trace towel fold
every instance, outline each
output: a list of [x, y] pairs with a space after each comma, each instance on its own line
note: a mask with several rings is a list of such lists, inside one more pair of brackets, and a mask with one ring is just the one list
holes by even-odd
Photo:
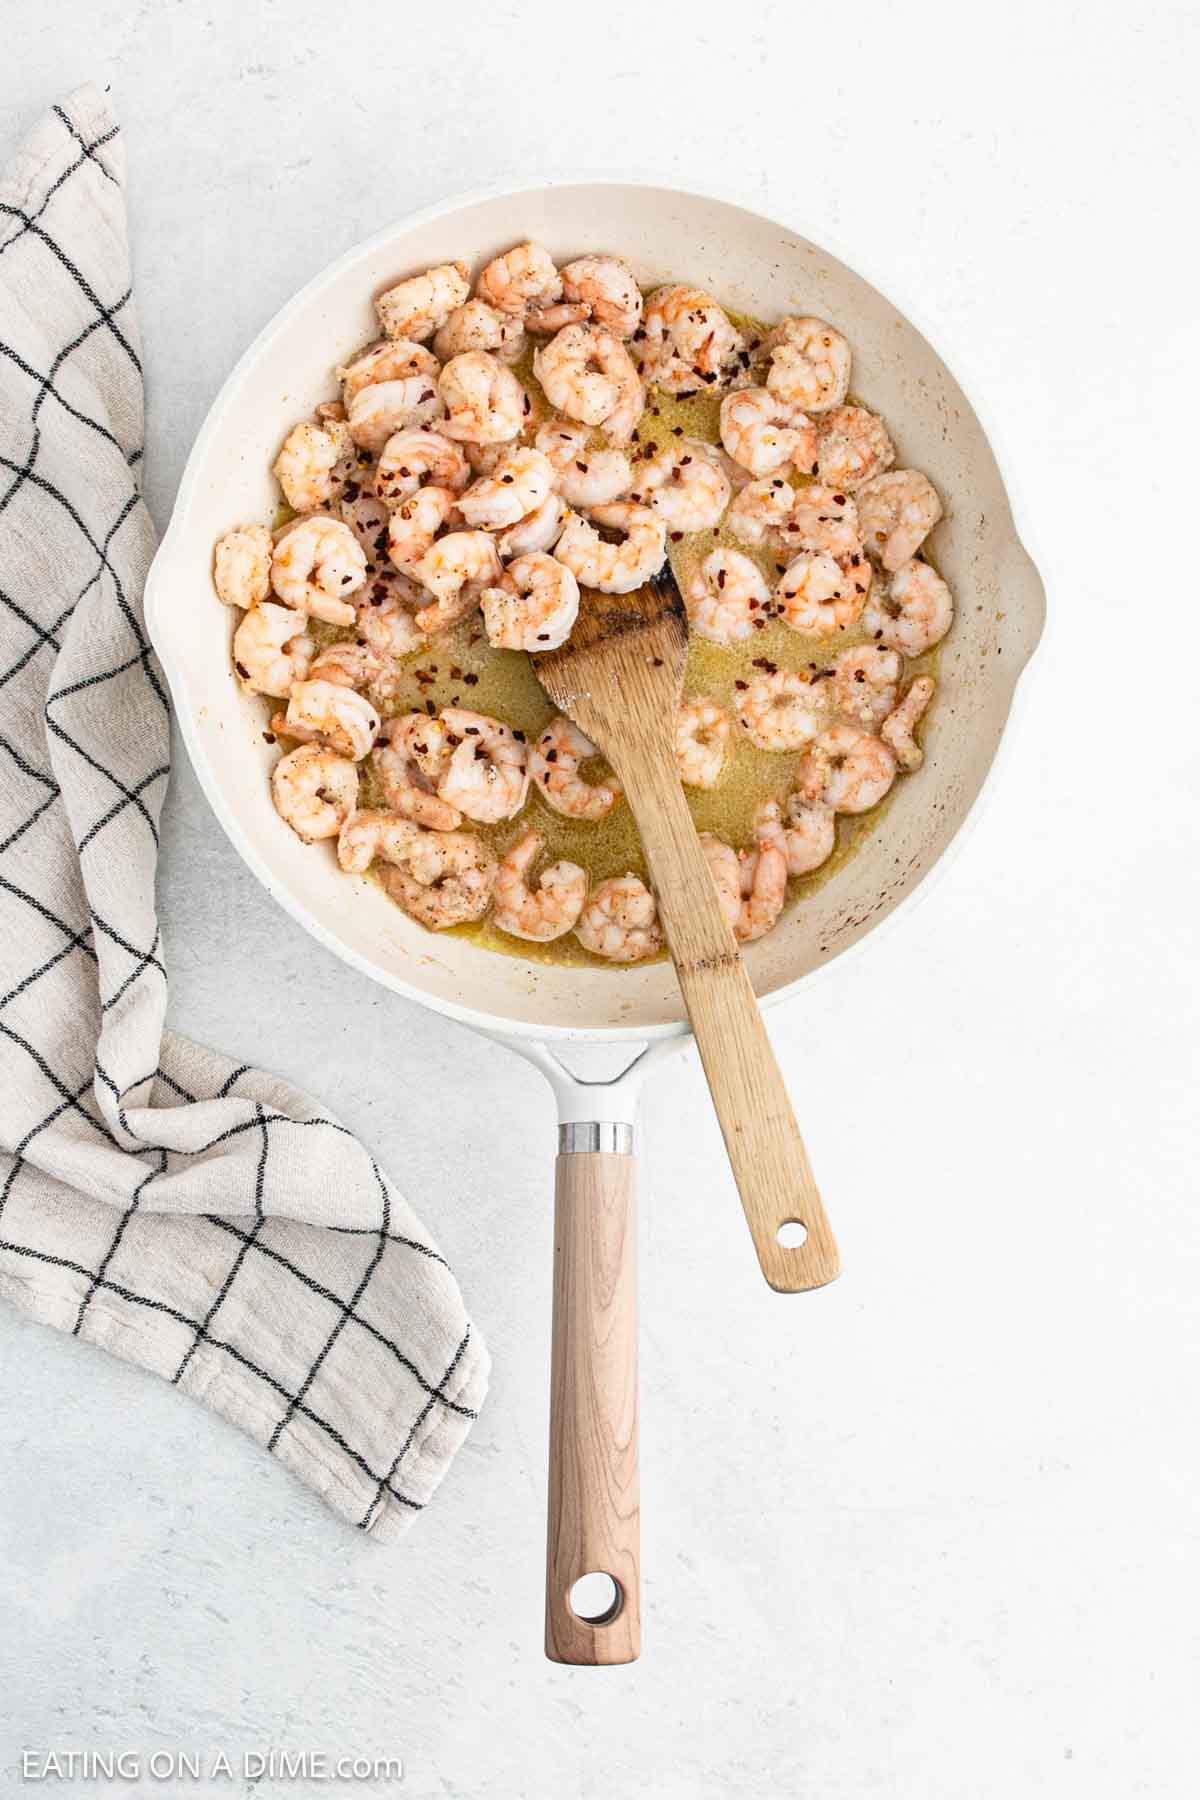
[[487, 1386], [488, 1356], [444, 1259], [366, 1149], [338, 1122], [290, 1086], [163, 1031], [167, 973], [153, 898], [160, 815], [169, 772], [169, 698], [142, 625], [141, 594], [155, 539], [139, 490], [144, 391], [131, 284], [120, 130], [102, 94], [88, 86], [51, 111], [0, 178], [0, 1293], [30, 1315], [157, 1372], [247, 1430], [342, 1515], [380, 1540], [394, 1538], [429, 1500], [470, 1427]]

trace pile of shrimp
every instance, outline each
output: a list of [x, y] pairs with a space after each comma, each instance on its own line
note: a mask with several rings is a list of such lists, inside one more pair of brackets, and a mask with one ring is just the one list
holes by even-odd
[[[478, 612], [490, 646], [538, 655], [566, 641], [584, 588], [630, 593], [660, 569], [671, 546], [710, 532], [712, 548], [695, 565], [684, 592], [693, 633], [717, 646], [738, 647], [774, 621], [810, 639], [857, 638], [825, 666], [787, 671], [760, 657], [730, 711], [702, 692], [684, 697], [675, 732], [680, 780], [700, 790], [718, 787], [731, 743], [741, 737], [760, 751], [800, 753], [790, 794], [757, 806], [749, 845], [702, 839], [722, 909], [738, 941], [758, 939], [779, 920], [790, 879], [816, 870], [834, 850], [837, 816], [865, 813], [923, 759], [916, 731], [936, 688], [929, 674], [904, 682], [904, 662], [936, 646], [953, 623], [953, 598], [920, 549], [943, 510], [925, 475], [900, 468], [884, 421], [849, 398], [851, 351], [845, 336], [821, 318], [789, 317], [761, 336], [746, 336], [709, 293], [678, 283], [643, 294], [632, 270], [618, 255], [584, 255], [558, 268], [544, 247], [525, 241], [487, 263], [471, 283], [466, 263], [447, 263], [400, 280], [375, 300], [381, 337], [336, 370], [341, 393], [289, 430], [273, 466], [289, 516], [283, 525], [240, 524], [216, 544], [213, 578], [219, 598], [243, 613], [233, 635], [233, 667], [244, 686], [279, 703], [269, 735], [290, 742], [271, 775], [279, 815], [306, 842], [333, 840], [343, 870], [377, 875], [396, 904], [432, 931], [490, 918], [502, 933], [537, 944], [573, 934], [587, 952], [611, 962], [637, 962], [664, 947], [654, 896], [634, 873], [593, 884], [577, 862], [545, 863], [543, 835], [527, 820], [503, 856], [470, 827], [516, 820], [531, 798], [578, 823], [601, 821], [623, 798], [615, 779], [584, 775], [596, 749], [566, 717], [555, 717], [534, 743], [501, 719], [459, 706], [396, 711], [409, 658]], [[656, 394], [681, 398], [720, 394], [720, 446], [674, 429], [663, 447], [638, 430]], [[363, 774], [384, 803], [363, 805]]]

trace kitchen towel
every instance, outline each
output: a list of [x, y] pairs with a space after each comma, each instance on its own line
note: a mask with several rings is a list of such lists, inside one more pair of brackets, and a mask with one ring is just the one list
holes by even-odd
[[[379, 1540], [394, 1538], [429, 1500], [470, 1428], [487, 1386], [488, 1356], [445, 1260], [367, 1150], [336, 1120], [287, 1084], [163, 1031], [167, 969], [154, 898], [159, 822], [169, 771], [169, 697], [143, 628], [141, 594], [155, 539], [139, 490], [144, 390], [131, 283], [121, 134], [103, 94], [86, 86], [41, 121], [0, 181], [0, 1293], [29, 1315], [155, 1371], [246, 1430], [347, 1519]], [[225, 624], [214, 596], [214, 631]]]

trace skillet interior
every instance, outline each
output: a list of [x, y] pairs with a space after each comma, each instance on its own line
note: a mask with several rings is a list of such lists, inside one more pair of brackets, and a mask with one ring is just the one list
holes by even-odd
[[948, 509], [933, 541], [936, 562], [956, 595], [958, 619], [941, 652], [941, 687], [926, 739], [926, 765], [917, 778], [900, 783], [883, 824], [825, 885], [745, 954], [757, 992], [774, 999], [859, 940], [917, 886], [953, 838], [980, 791], [1000, 741], [1017, 678], [1036, 645], [1045, 615], [1042, 583], [1016, 532], [1000, 471], [979, 420], [950, 372], [924, 337], [875, 288], [816, 245], [768, 219], [724, 202], [663, 188], [607, 183], [563, 186], [457, 203], [383, 233], [318, 276], [271, 324], [237, 367], [216, 401], [189, 459], [172, 524], [154, 565], [147, 596], [148, 621], [174, 694], [184, 736], [207, 794], [238, 849], [279, 901], [330, 947], [386, 985], [460, 1017], [539, 1036], [658, 1036], [684, 1028], [682, 1003], [669, 962], [621, 971], [558, 968], [489, 953], [462, 939], [431, 936], [406, 918], [372, 882], [340, 874], [329, 850], [304, 846], [273, 811], [268, 777], [276, 752], [263, 741], [263, 708], [240, 690], [228, 660], [234, 617], [215, 600], [209, 575], [214, 540], [234, 522], [272, 517], [278, 497], [268, 470], [287, 428], [335, 390], [332, 366], [375, 335], [371, 296], [407, 272], [459, 256], [477, 266], [516, 240], [535, 236], [560, 261], [589, 249], [615, 249], [631, 261], [643, 285], [682, 278], [709, 289], [733, 308], [770, 319], [792, 311], [825, 315], [849, 335], [855, 354], [854, 393], [883, 414], [896, 441], [899, 464], [927, 471]]

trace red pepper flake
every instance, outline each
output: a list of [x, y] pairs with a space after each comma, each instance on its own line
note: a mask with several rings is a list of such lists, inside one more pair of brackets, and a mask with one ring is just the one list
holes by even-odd
[[576, 460], [576, 467], [581, 473], [588, 474], [588, 465], [586, 461], [582, 460]]
[[245, 666], [239, 661], [235, 661], [235, 668], [238, 674], [244, 679], [249, 679], [249, 672]]
[[723, 589], [727, 578], [727, 571], [722, 567], [717, 574], [717, 585], [719, 589]]
[[506, 474], [501, 477], [501, 483], [507, 485], [512, 484], [515, 478], [510, 474]]
[[846, 497], [842, 494], [836, 494], [834, 497], [834, 505], [843, 506], [846, 504]]
[[547, 762], [553, 763], [557, 761], [559, 753], [556, 749], [549, 749], [544, 753], [544, 757]]
[[262, 734], [264, 741], [269, 744], [274, 744], [277, 740], [275, 735], [269, 731], [264, 731]]
[[673, 531], [669, 534], [671, 542], [677, 542], [681, 540], [684, 534], [680, 531]]
[[654, 657], [652, 660], [652, 667], [659, 667], [663, 666], [663, 659], [659, 657]]
[[431, 389], [427, 389], [421, 393], [419, 404], [435, 398], [435, 390]]
[[474, 673], [467, 673], [463, 678], [467, 686], [474, 686], [478, 684], [479, 676]]
[[735, 689], [739, 691], [746, 691], [749, 684], [743, 680], [737, 679], [734, 683]]

